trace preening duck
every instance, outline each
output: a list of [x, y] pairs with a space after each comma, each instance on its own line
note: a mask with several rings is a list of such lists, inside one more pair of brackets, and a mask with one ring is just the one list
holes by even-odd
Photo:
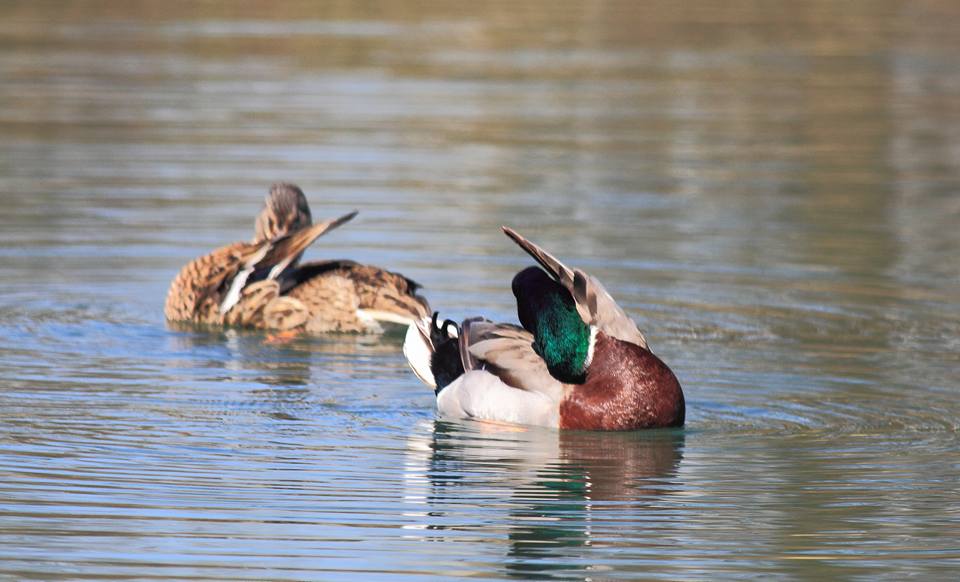
[[443, 416], [582, 430], [622, 430], [682, 426], [686, 414], [682, 389], [672, 370], [651, 351], [643, 334], [595, 278], [581, 270], [568, 268], [551, 254], [505, 226], [502, 231], [536, 260], [540, 267], [531, 266], [519, 272], [512, 281], [521, 326], [492, 322], [482, 318], [465, 319], [459, 326], [449, 320], [441, 322], [436, 313], [409, 326], [403, 350], [416, 376], [436, 390], [438, 412]]
[[346, 260], [317, 261], [300, 264], [301, 255], [316, 239], [354, 218], [356, 211], [331, 220], [313, 223], [309, 206], [301, 188], [288, 182], [273, 185], [255, 222], [255, 233], [251, 242], [236, 242], [219, 248], [188, 263], [172, 281], [166, 300], [164, 313], [167, 321], [260, 328], [286, 332], [382, 332], [381, 322], [407, 325], [430, 315], [428, 302], [417, 293], [419, 285], [406, 277], [377, 267]]

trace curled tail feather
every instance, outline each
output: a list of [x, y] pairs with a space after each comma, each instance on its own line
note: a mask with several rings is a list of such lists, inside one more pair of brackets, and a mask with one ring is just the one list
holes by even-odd
[[404, 353], [412, 370], [424, 383], [434, 388], [437, 393], [464, 373], [459, 344], [461, 332], [456, 323], [448, 319], [438, 324], [438, 315], [436, 311], [431, 318], [423, 318], [415, 321], [408, 329], [403, 348]]

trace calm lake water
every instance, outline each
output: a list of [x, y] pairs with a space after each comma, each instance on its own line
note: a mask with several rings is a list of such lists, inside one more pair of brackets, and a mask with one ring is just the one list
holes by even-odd
[[[0, 576], [6, 579], [376, 580], [472, 577], [496, 579], [953, 579], [960, 570], [960, 29], [958, 3], [932, 0], [820, 2], [356, 2], [3, 2], [0, 10]], [[314, 338], [272, 344], [263, 334], [170, 329], [161, 316], [167, 284], [183, 263], [223, 243], [251, 238], [254, 216], [271, 181], [299, 182], [320, 218], [359, 208], [359, 219], [318, 242], [307, 257], [347, 257], [396, 269], [423, 283], [434, 306], [453, 319], [477, 314], [514, 321], [511, 275], [531, 262], [498, 229], [506, 223], [603, 280], [681, 379], [689, 403], [686, 429], [627, 434], [568, 433], [435, 421], [432, 393], [409, 372], [399, 350], [403, 336]]]

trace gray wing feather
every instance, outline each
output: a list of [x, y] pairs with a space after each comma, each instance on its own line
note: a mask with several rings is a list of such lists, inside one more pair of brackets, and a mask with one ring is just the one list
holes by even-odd
[[470, 344], [474, 341], [482, 326], [491, 322], [481, 317], [467, 319], [462, 322], [460, 328], [460, 334], [458, 340], [459, 351], [461, 358], [461, 362], [465, 371], [476, 369], [481, 366], [472, 355], [470, 351]]
[[[559, 401], [563, 391], [563, 384], [550, 374], [543, 359], [537, 354], [533, 347], [533, 336], [523, 328], [508, 324], [498, 324], [479, 318], [465, 321], [461, 329], [461, 355], [465, 364], [465, 370], [482, 369], [498, 377], [506, 384], [513, 387], [543, 394]], [[468, 360], [471, 365], [467, 367]]]
[[619, 306], [598, 280], [581, 270], [569, 268], [548, 252], [508, 227], [502, 227], [504, 232], [541, 265], [549, 274], [569, 291], [574, 300], [579, 315], [585, 323], [595, 326], [609, 336], [647, 348], [647, 342], [635, 323]]

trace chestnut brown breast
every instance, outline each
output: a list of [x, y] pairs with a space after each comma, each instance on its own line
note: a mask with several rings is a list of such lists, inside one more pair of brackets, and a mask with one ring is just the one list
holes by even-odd
[[560, 428], [580, 430], [630, 430], [646, 428], [681, 426], [685, 418], [685, 402], [679, 382], [669, 367], [650, 351], [633, 344], [612, 338], [601, 332], [597, 334], [593, 360], [583, 384], [573, 386], [560, 402]]

